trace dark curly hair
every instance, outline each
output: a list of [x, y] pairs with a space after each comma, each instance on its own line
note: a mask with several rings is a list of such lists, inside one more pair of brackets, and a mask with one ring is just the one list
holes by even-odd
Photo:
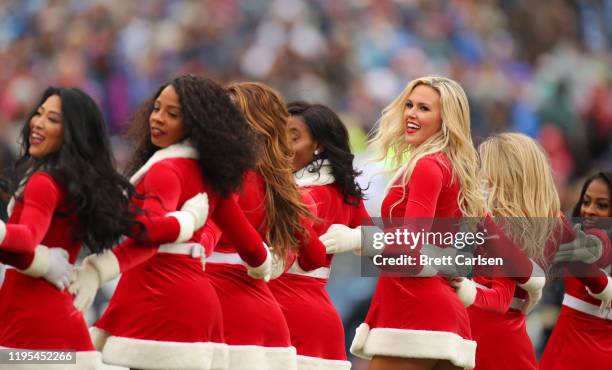
[[[11, 193], [18, 198], [17, 192], [31, 174], [40, 171], [47, 172], [67, 193], [66, 208], [62, 208], [59, 214], [63, 216], [76, 213], [79, 225], [75, 229], [74, 239], [82, 242], [94, 253], [110, 248], [118, 242], [122, 235], [139, 235], [143, 230], [143, 225], [135, 219], [139, 209], [131, 206], [128, 197], [135, 195], [135, 189], [126, 179], [116, 172], [106, 129], [106, 123], [98, 107], [91, 97], [77, 88], [49, 87], [43, 93], [39, 102], [29, 115], [23, 127], [20, 137], [21, 153], [15, 164], [14, 176], [11, 181]], [[30, 122], [37, 113], [40, 106], [52, 95], [56, 95], [60, 98], [63, 130], [62, 144], [59, 150], [42, 158], [33, 158], [29, 153]]]
[[585, 182], [581, 190], [579, 199], [578, 200], [574, 207], [571, 215], [573, 218], [577, 218], [581, 217], [581, 208], [583, 201], [584, 196], [589, 185], [595, 180], [600, 180], [606, 183], [607, 185], [610, 196], [612, 199], [612, 170], [605, 171], [599, 172], [588, 178]]
[[222, 87], [209, 79], [189, 74], [181, 76], [160, 87], [151, 98], [144, 103], [133, 118], [128, 133], [128, 138], [135, 142], [135, 151], [133, 159], [127, 168], [127, 175], [133, 175], [159, 148], [152, 143], [150, 135], [149, 118], [153, 109], [155, 101], [163, 89], [169, 85], [173, 86], [179, 98], [186, 134], [185, 139], [189, 139], [191, 143], [199, 152], [199, 164], [202, 174], [209, 182], [215, 192], [225, 197], [238, 190], [242, 183], [243, 175], [247, 170], [255, 168], [258, 155], [258, 147], [255, 135], [249, 127], [244, 117], [231, 101]]
[[353, 164], [354, 156], [351, 152], [350, 148], [348, 131], [343, 123], [336, 113], [329, 108], [321, 104], [312, 104], [302, 101], [296, 101], [288, 104], [288, 111], [293, 116], [301, 117], [308, 128], [314, 140], [325, 149], [316, 156], [314, 161], [309, 164], [307, 170], [312, 173], [316, 173], [320, 170], [323, 161], [318, 159], [327, 159], [330, 163], [335, 182], [340, 189], [345, 203], [358, 207], [359, 199], [365, 199], [363, 189], [356, 181], [356, 177], [362, 173], [354, 169]]

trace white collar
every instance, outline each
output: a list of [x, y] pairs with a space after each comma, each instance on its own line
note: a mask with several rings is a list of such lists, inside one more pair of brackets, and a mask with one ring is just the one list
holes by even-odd
[[155, 164], [169, 158], [180, 158], [199, 159], [199, 152], [186, 141], [181, 141], [183, 142], [176, 143], [165, 148], [157, 150], [137, 172], [130, 178], [130, 182], [135, 185], [141, 180], [149, 169]]
[[[294, 178], [299, 188], [300, 187], [304, 187], [320, 185], [326, 185], [334, 183], [335, 179], [332, 172], [331, 164], [327, 159], [323, 160], [318, 160], [312, 162], [303, 168], [294, 173]], [[320, 165], [319, 171], [312, 172], [308, 170], [311, 169], [316, 168]]]

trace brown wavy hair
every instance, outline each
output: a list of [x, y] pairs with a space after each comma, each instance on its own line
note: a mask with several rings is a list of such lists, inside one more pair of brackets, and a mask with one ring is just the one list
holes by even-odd
[[297, 252], [299, 245], [298, 236], [308, 237], [305, 227], [300, 222], [305, 218], [313, 218], [303, 201], [293, 177], [291, 163], [293, 156], [287, 127], [289, 116], [285, 103], [279, 94], [272, 88], [264, 84], [253, 82], [242, 82], [228, 85], [226, 89], [229, 95], [259, 138], [261, 145], [257, 165], [257, 169], [265, 179], [266, 190], [265, 194], [266, 224], [267, 228], [266, 237], [272, 248], [274, 254], [278, 257], [284, 259], [288, 252]]

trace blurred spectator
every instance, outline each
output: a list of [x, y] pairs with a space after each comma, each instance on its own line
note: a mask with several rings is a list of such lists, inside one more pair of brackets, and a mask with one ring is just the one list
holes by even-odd
[[[135, 2], [120, 0], [5, 0], [0, 3], [0, 96], [0, 134], [14, 150], [15, 132], [39, 91], [49, 84], [77, 85], [95, 97], [105, 112], [112, 134], [120, 133], [133, 109], [163, 82], [176, 75], [188, 72], [203, 74], [218, 81], [261, 80], [282, 91], [287, 101], [298, 100], [320, 101], [333, 108], [350, 122], [355, 149], [360, 152], [364, 149], [363, 133], [371, 130], [382, 109], [414, 77], [429, 74], [447, 75], [462, 84], [469, 96], [475, 142], [494, 132], [514, 130], [539, 139], [550, 156], [564, 208], [570, 207], [576, 181], [590, 170], [612, 162], [612, 74], [610, 67], [612, 40], [612, 0], [552, 0], [543, 2], [524, 0], [366, 0], [345, 2], [317, 0], [243, 0], [201, 1], [156, 0]], [[348, 304], [363, 297], [346, 297], [353, 291], [363, 293], [359, 285], [347, 289], [331, 288], [342, 312], [349, 316]], [[368, 190], [368, 208], [376, 215], [380, 206], [379, 183]], [[114, 141], [120, 164], [125, 161], [129, 149], [118, 139]], [[339, 276], [338, 281], [352, 283]]]

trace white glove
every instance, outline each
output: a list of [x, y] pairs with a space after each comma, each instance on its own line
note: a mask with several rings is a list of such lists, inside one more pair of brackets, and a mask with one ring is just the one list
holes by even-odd
[[601, 256], [603, 252], [603, 248], [601, 240], [597, 237], [593, 235], [589, 235], [584, 232], [580, 224], [576, 224], [574, 227], [576, 238], [572, 241], [567, 243], [561, 244], [554, 260], [555, 263], [573, 261], [580, 261], [588, 264], [596, 262]]
[[270, 280], [272, 271], [272, 255], [267, 245], [264, 242], [264, 247], [266, 251], [266, 257], [264, 261], [260, 266], [252, 267], [247, 264], [246, 269], [247, 267], [247, 274], [255, 279], [261, 279], [267, 282]]
[[541, 290], [527, 291], [528, 297], [522, 307], [521, 310], [524, 315], [528, 315], [535, 307], [541, 298], [542, 296], [542, 290], [540, 289]]
[[117, 277], [120, 272], [120, 268], [119, 263], [114, 253], [110, 250], [106, 250], [101, 254], [90, 255], [84, 259], [80, 267], [76, 269], [72, 276], [69, 292], [75, 296], [74, 305], [77, 310], [84, 312], [90, 308], [94, 300], [96, 294], [101, 285]]
[[455, 290], [458, 297], [465, 307], [469, 307], [474, 303], [477, 293], [477, 289], [475, 284], [469, 278], [458, 277], [451, 280], [450, 284]]
[[68, 258], [69, 256], [67, 251], [62, 248], [49, 248], [50, 264], [48, 271], [42, 276], [47, 281], [55, 286], [60, 290], [67, 288], [70, 282], [70, 277], [74, 269], [73, 265], [69, 263]]
[[334, 254], [349, 251], [358, 251], [361, 247], [361, 228], [359, 227], [353, 229], [341, 224], [333, 224], [328, 228], [327, 232], [319, 237], [320, 241], [325, 245], [327, 254]]
[[194, 229], [197, 230], [203, 226], [206, 222], [208, 216], [209, 206], [208, 198], [207, 193], [198, 193], [193, 197], [186, 201], [181, 208], [181, 211], [187, 212], [193, 217], [194, 223]]
[[276, 255], [272, 253], [272, 257], [271, 272], [270, 280], [276, 279], [277, 278], [282, 275], [285, 271], [285, 261], [281, 259]]
[[542, 291], [546, 281], [545, 274], [541, 267], [535, 262], [531, 259], [532, 267], [532, 274], [528, 280], [528, 281], [522, 284], [517, 284], [518, 286], [526, 291], [528, 295], [527, 299], [521, 310], [525, 315], [529, 314], [540, 300], [542, 296]]
[[75, 296], [73, 303], [76, 309], [82, 312], [86, 312], [92, 305], [98, 290], [101, 284], [99, 274], [95, 267], [84, 262], [80, 267], [76, 268], [72, 276], [71, 283], [68, 289], [70, 293]]
[[599, 293], [593, 293], [588, 286], [586, 289], [589, 295], [601, 301], [599, 312], [600, 315], [606, 311], [611, 309], [612, 299], [612, 279], [608, 276], [608, 283], [604, 289]]

